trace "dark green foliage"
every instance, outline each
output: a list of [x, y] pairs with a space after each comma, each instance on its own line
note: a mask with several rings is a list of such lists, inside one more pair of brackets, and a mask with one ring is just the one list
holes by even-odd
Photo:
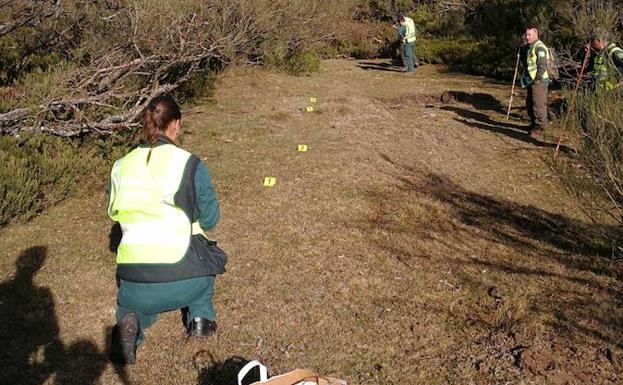
[[436, 39], [422, 39], [416, 43], [416, 55], [419, 61], [426, 63], [458, 65], [461, 66], [469, 62], [469, 59], [478, 55], [479, 51], [480, 45], [476, 42], [467, 38], [438, 38]]
[[463, 63], [462, 68], [467, 72], [478, 74], [484, 74], [498, 78], [512, 78], [516, 62], [517, 44], [510, 44], [506, 41], [501, 42], [495, 38], [485, 38], [478, 42], [475, 48], [472, 50]]
[[[354, 18], [374, 27], [375, 35], [367, 39], [377, 45], [377, 49], [350, 49], [359, 57], [367, 51], [387, 57], [396, 57], [396, 33], [387, 33], [385, 29], [375, 24], [382, 23], [388, 26], [395, 22], [398, 11], [406, 11], [414, 20], [421, 38], [417, 45], [417, 54], [422, 62], [458, 65], [465, 71], [502, 78], [512, 77], [516, 50], [526, 26], [530, 24], [538, 24], [542, 39], [548, 46], [555, 48], [560, 52], [576, 52], [585, 44], [592, 29], [598, 26], [610, 31], [615, 36], [621, 36], [619, 18], [616, 3], [606, 0], [593, 1], [585, 0], [578, 1], [566, 0], [476, 0], [466, 1], [451, 7], [445, 2], [423, 1], [388, 1], [360, 0], [355, 8]], [[355, 39], [355, 47], [367, 47], [362, 39]]]
[[0, 38], [0, 85], [12, 84], [18, 79], [20, 75], [34, 71], [43, 71], [60, 62], [61, 58], [56, 52], [51, 52], [26, 45], [23, 40], [12, 36], [4, 36]]
[[318, 53], [311, 51], [305, 52], [297, 52], [287, 57], [282, 66], [288, 72], [292, 74], [297, 75], [314, 72], [318, 71], [320, 67], [320, 57]]
[[121, 156], [133, 142], [131, 138], [114, 135], [106, 140], [93, 138], [86, 141], [68, 140], [46, 135], [37, 135], [29, 138], [0, 137], [0, 226], [12, 221], [28, 220], [46, 208], [55, 204], [78, 191], [83, 195], [92, 192], [94, 187], [103, 188], [107, 180], [106, 173], [109, 169], [113, 160]]
[[399, 12], [404, 11], [408, 11], [414, 7], [416, 1], [408, 0], [368, 0], [364, 1], [358, 1], [354, 11], [355, 18], [359, 20], [372, 20], [370, 19], [380, 20], [386, 22], [395, 22]]
[[213, 70], [204, 70], [191, 76], [189, 80], [180, 87], [176, 94], [178, 100], [192, 100], [204, 98], [207, 98], [213, 95], [218, 74], [218, 72]]
[[[539, 23], [544, 42], [549, 46], [577, 51], [583, 46], [595, 25], [609, 30], [616, 41], [621, 43], [620, 9], [615, 2], [604, 0], [473, 0], [450, 2], [404, 0], [353, 0], [348, 2], [268, 0], [203, 2], [188, 0], [163, 1], [145, 0], [39, 2], [34, 0], [17, 0], [0, 9], [0, 17], [7, 20], [31, 9], [44, 15], [7, 34], [0, 35], [0, 113], [19, 107], [37, 108], [44, 101], [61, 100], [76, 91], [76, 84], [92, 75], [105, 62], [110, 66], [124, 63], [140, 55], [158, 55], [166, 60], [182, 53], [191, 55], [202, 51], [196, 47], [219, 41], [215, 57], [200, 62], [195, 72], [186, 79], [187, 61], [173, 67], [160, 81], [187, 79], [175, 92], [178, 99], [191, 100], [212, 94], [216, 74], [230, 63], [256, 63], [299, 75], [319, 70], [320, 58], [343, 56], [361, 59], [380, 56], [399, 59], [399, 44], [394, 27], [399, 12], [406, 12], [414, 19], [418, 32], [416, 55], [422, 63], [448, 64], [469, 72], [510, 79], [514, 69], [517, 45], [527, 23]], [[76, 186], [90, 178], [104, 180], [111, 160], [119, 157], [132, 141], [123, 136], [111, 135], [101, 139], [69, 140], [38, 136], [26, 139], [0, 138], [0, 225], [12, 218], [28, 218], [76, 191]], [[122, 89], [130, 94], [145, 88], [152, 67], [146, 67], [125, 76], [112, 88], [114, 75], [82, 90], [87, 98], [97, 87]], [[127, 101], [112, 99], [102, 106], [88, 105], [75, 114], [91, 121], [102, 120], [137, 102], [135, 98]], [[180, 43], [180, 30], [168, 27], [185, 24], [192, 13], [195, 22], [184, 37], [185, 49]], [[64, 121], [72, 117], [40, 115], [51, 122]], [[595, 140], [613, 142], [601, 133]], [[585, 106], [584, 110], [597, 111], [597, 107]], [[597, 119], [604, 111], [590, 115]], [[205, 24], [211, 28], [196, 27]]]

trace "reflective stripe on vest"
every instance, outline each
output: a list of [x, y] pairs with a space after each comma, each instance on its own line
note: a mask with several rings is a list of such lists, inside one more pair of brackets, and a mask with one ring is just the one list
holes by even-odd
[[117, 251], [117, 264], [171, 264], [180, 261], [186, 254], [194, 228], [185, 212], [175, 205], [174, 199], [183, 178], [186, 164], [192, 154], [171, 144], [164, 144], [153, 148], [149, 163], [146, 162], [150, 147], [138, 147], [116, 162], [111, 173], [111, 189], [108, 212], [111, 219], [120, 223], [123, 235]]
[[[532, 80], [536, 79], [537, 71], [538, 70], [537, 65], [537, 59], [538, 61], [537, 52], [537, 48], [544, 48], [546, 52], [546, 60], [551, 60], [549, 50], [539, 39], [532, 47], [528, 52], [527, 57], [527, 67], [528, 73]], [[549, 79], [549, 76], [547, 70], [545, 70], [542, 79]]]
[[405, 37], [407, 43], [412, 43], [416, 41], [416, 30], [414, 22], [411, 18], [405, 16], [405, 20], [403, 24], [406, 28], [406, 32]]

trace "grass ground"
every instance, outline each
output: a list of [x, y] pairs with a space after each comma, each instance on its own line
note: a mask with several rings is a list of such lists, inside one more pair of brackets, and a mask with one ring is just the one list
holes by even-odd
[[[617, 384], [623, 382], [623, 267], [566, 194], [548, 164], [553, 149], [528, 139], [516, 117], [504, 120], [507, 85], [426, 65], [411, 79], [381, 62], [325, 61], [320, 72], [308, 77], [294, 77], [251, 69], [231, 70], [221, 79], [215, 96], [184, 112], [184, 146], [203, 158], [211, 169], [221, 204], [222, 220], [213, 235], [230, 255], [228, 272], [217, 280], [218, 336], [201, 341], [186, 341], [178, 312], [165, 313], [149, 331], [134, 367], [114, 367], [105, 360], [106, 336], [114, 320], [116, 286], [114, 255], [109, 249], [110, 223], [105, 214], [105, 192], [71, 199], [26, 224], [12, 225], [0, 231], [0, 340], [6, 343], [0, 354], [0, 383], [51, 384], [232, 384], [232, 374], [245, 360], [260, 358], [274, 374], [303, 366], [359, 384]], [[266, 175], [278, 178], [272, 189], [261, 186]], [[317, 97], [316, 112], [306, 112], [310, 97]], [[297, 153], [297, 144], [308, 144], [309, 152]]]

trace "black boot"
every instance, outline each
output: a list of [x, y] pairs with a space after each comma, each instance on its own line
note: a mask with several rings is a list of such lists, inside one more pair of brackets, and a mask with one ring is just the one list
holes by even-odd
[[207, 337], [212, 335], [216, 332], [217, 326], [216, 322], [205, 318], [200, 317], [196, 317], [190, 321], [187, 329], [189, 337]]
[[126, 313], [114, 327], [112, 331], [112, 336], [110, 356], [110, 360], [115, 363], [128, 364], [134, 364], [136, 359], [136, 354], [139, 326], [139, 321], [138, 316], [134, 313]]

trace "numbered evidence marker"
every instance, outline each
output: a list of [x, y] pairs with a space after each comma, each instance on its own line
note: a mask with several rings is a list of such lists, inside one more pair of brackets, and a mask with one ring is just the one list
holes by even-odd
[[298, 147], [298, 152], [307, 152], [308, 148], [308, 146], [304, 144], [299, 144]]
[[276, 178], [274, 177], [265, 177], [264, 180], [264, 184], [263, 182], [264, 187], [271, 187], [275, 186], [276, 182]]
[[306, 106], [306, 111], [309, 112], [314, 112], [314, 107], [312, 106], [308, 106], [307, 108]]

